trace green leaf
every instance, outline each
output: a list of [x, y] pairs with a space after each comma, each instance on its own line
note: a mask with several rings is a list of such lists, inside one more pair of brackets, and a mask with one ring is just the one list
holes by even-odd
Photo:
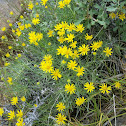
[[117, 8], [113, 7], [107, 7], [107, 9], [106, 10], [110, 12], [112, 12], [116, 11]]
[[95, 25], [95, 21], [92, 20], [91, 23], [91, 25]]
[[101, 25], [103, 25], [104, 27], [105, 23], [106, 22], [98, 20], [97, 22]]
[[117, 31], [118, 27], [114, 27], [116, 28], [113, 28], [113, 31]]
[[99, 9], [101, 8], [102, 7], [97, 4], [95, 4], [94, 7], [98, 9]]
[[81, 18], [77, 20], [73, 23], [76, 25], [80, 24], [84, 19], [85, 18]]

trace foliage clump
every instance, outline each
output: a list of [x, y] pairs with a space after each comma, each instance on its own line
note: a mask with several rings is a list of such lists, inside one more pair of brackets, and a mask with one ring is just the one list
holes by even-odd
[[[10, 126], [12, 121], [16, 126], [33, 125], [45, 126], [48, 125], [84, 125], [86, 120], [88, 125], [102, 125], [108, 121], [114, 114], [107, 114], [100, 109], [104, 109], [103, 104], [110, 101], [111, 97], [115, 101], [114, 97], [117, 91], [121, 91], [121, 99], [123, 95], [125, 80], [124, 74], [120, 67], [117, 66], [118, 60], [117, 60], [120, 56], [117, 52], [124, 52], [125, 47], [123, 47], [125, 39], [122, 32], [121, 27], [126, 27], [125, 22], [125, 12], [126, 14], [125, 2], [119, 2], [115, 0], [106, 2], [105, 0], [101, 1], [87, 0], [83, 1], [73, 0], [51, 1], [45, 0], [41, 0], [41, 2], [31, 1], [28, 4], [26, 11], [27, 15], [21, 15], [19, 21], [16, 22], [17, 26], [9, 24], [12, 32], [11, 38], [13, 42], [12, 46], [5, 35], [1, 37], [2, 42], [8, 42], [8, 52], [1, 58], [4, 62], [4, 68], [1, 67], [1, 80], [4, 81], [4, 85], [6, 89], [4, 93], [9, 97], [13, 109], [9, 110], [5, 107], [0, 108], [0, 116], [5, 116], [8, 120]], [[7, 32], [5, 26], [0, 30]], [[12, 17], [14, 12], [9, 12]], [[116, 33], [117, 37], [113, 37]], [[117, 46], [121, 48], [116, 49]], [[117, 76], [121, 74], [118, 78]]]

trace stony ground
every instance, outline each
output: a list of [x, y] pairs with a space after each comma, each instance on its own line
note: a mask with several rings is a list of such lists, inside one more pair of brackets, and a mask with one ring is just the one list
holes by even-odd
[[[20, 0], [0, 0], [0, 29], [2, 28], [3, 27], [8, 27], [7, 20], [10, 20], [12, 23], [14, 21], [16, 17], [20, 14], [21, 7], [20, 6]], [[12, 17], [9, 15], [10, 11], [13, 11], [14, 13], [13, 17]], [[2, 33], [2, 31], [0, 30], [0, 36]]]

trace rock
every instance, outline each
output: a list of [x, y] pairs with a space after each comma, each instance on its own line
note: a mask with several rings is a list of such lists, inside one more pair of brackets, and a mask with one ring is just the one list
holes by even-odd
[[[11, 22], [12, 24], [20, 13], [21, 11], [21, 5], [20, 7], [21, 2], [20, 1], [22, 0], [0, 0], [0, 35], [4, 34], [3, 33], [1, 30], [2, 27], [4, 27], [8, 28], [9, 27], [7, 21], [8, 20], [10, 20], [10, 24]], [[10, 15], [10, 11], [13, 11], [14, 15]]]

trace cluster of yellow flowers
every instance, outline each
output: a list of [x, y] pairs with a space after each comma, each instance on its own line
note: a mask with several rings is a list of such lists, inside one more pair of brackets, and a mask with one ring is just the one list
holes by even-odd
[[62, 0], [64, 1], [60, 1], [58, 2], [59, 6], [57, 7], [61, 8], [64, 8], [65, 6], [70, 4], [71, 0]]
[[[68, 63], [67, 64], [67, 68], [70, 70], [76, 71], [78, 73], [76, 74], [79, 78], [79, 76], [83, 76], [85, 69], [79, 65], [75, 59], [79, 58], [80, 55], [85, 56], [83, 55], [88, 55], [89, 50], [90, 52], [90, 47], [94, 52], [96, 51], [101, 47], [102, 47], [103, 42], [99, 40], [98, 42], [93, 41], [90, 46], [85, 44], [82, 44], [84, 45], [78, 47], [78, 50], [77, 47], [77, 41], [74, 41], [75, 37], [74, 33], [78, 32], [82, 33], [85, 27], [83, 27], [83, 24], [80, 24], [76, 26], [74, 23], [70, 23], [70, 26], [66, 21], [64, 22], [62, 21], [61, 23], [57, 24], [54, 26], [54, 30], [49, 30], [48, 34], [47, 32], [48, 37], [54, 37], [55, 34], [57, 34], [53, 32], [56, 31], [58, 36], [57, 40], [60, 42], [61, 46], [60, 45], [57, 49], [57, 55], [60, 55], [67, 59], [70, 59], [69, 61], [67, 60], [62, 60], [62, 64]], [[51, 74], [53, 79], [56, 80], [59, 78], [63, 77], [62, 76], [59, 71], [60, 70], [55, 68], [55, 70], [54, 71], [54, 67], [52, 64], [52, 60], [53, 62], [52, 56], [48, 54], [49, 55], [45, 55], [44, 59], [42, 61], [39, 68], [46, 72], [52, 73]], [[69, 83], [65, 85], [65, 90], [66, 92], [71, 94], [75, 93], [76, 89], [75, 85]], [[67, 122], [66, 116], [60, 113], [59, 112], [56, 118], [58, 124], [64, 124], [66, 120]], [[99, 86], [100, 88], [101, 93], [106, 93], [108, 94], [111, 90], [111, 86], [107, 87], [107, 84], [103, 84]], [[84, 84], [85, 88], [84, 89], [88, 91], [86, 92], [92, 92], [95, 88], [92, 82], [88, 83], [88, 82]], [[79, 106], [83, 104], [86, 100], [84, 97], [78, 97], [75, 101], [77, 106]], [[102, 51], [106, 53], [106, 56], [110, 56], [112, 53], [112, 48], [107, 47]], [[65, 109], [64, 103], [60, 102], [61, 103], [57, 104], [58, 109], [56, 110], [61, 111]], [[91, 40], [93, 37], [93, 35], [88, 35], [88, 33], [87, 32], [84, 38], [86, 39], [84, 40]], [[70, 58], [74, 59], [75, 60], [70, 60], [72, 59]], [[50, 43], [47, 45], [51, 45]], [[63, 45], [64, 44], [66, 45]]]
[[113, 19], [115, 19], [117, 17], [123, 21], [124, 21], [125, 18], [126, 20], [125, 13], [121, 12], [122, 13], [116, 13], [112, 12], [108, 15]]
[[[65, 124], [65, 121], [67, 121], [66, 116], [60, 113], [58, 113], [58, 115], [56, 117], [57, 120], [55, 121], [60, 125]], [[100, 90], [102, 94], [106, 93], [108, 93], [106, 94], [110, 93], [111, 89], [111, 86], [108, 86], [107, 88], [107, 84], [104, 83], [98, 87], [100, 87], [99, 91]], [[76, 89], [75, 85], [73, 84], [70, 85], [69, 83], [65, 85], [65, 90], [67, 93], [74, 94]], [[88, 82], [84, 84], [84, 86], [85, 88], [83, 89], [87, 90], [87, 94], [89, 92], [92, 92], [95, 88], [93, 83], [92, 82], [88, 83]], [[75, 101], [77, 106], [80, 106], [87, 100], [83, 97], [77, 97]], [[65, 107], [66, 108], [63, 102], [59, 102], [56, 106], [58, 111], [60, 112], [64, 111]], [[121, 84], [119, 82], [115, 82], [115, 86], [116, 88], [120, 88]]]
[[[58, 113], [57, 117], [55, 118], [57, 119], [56, 122], [60, 125], [65, 124], [65, 121], [67, 121], [66, 116], [61, 114], [62, 113]], [[69, 82], [67, 85], [66, 83], [65, 90], [66, 92], [71, 94], [75, 93], [76, 88], [74, 84], [71, 84], [70, 86]], [[107, 84], [103, 83], [100, 87], [99, 85], [100, 88], [99, 91], [100, 89], [101, 93], [108, 93], [106, 94], [110, 93], [111, 90], [111, 86], [107, 87]], [[88, 82], [84, 84], [85, 88], [83, 89], [87, 90], [87, 94], [89, 92], [92, 92], [95, 88], [92, 82], [88, 83]], [[83, 104], [86, 100], [84, 97], [78, 97], [75, 101], [77, 106], [79, 106]], [[64, 104], [65, 103], [59, 102], [56, 106], [58, 111], [60, 112], [61, 110], [61, 112], [64, 111], [65, 107], [66, 108]], [[116, 88], [120, 88], [121, 86], [122, 85], [118, 82], [116, 82], [114, 83]]]
[[[12, 120], [16, 118], [17, 119], [16, 126], [24, 126], [25, 124], [23, 121], [23, 113], [21, 109], [17, 110], [16, 114], [13, 109], [13, 112], [11, 109], [8, 113], [8, 120]], [[17, 105], [18, 101], [18, 98], [17, 97], [13, 97], [11, 100], [11, 104], [13, 105]], [[4, 112], [3, 108], [0, 108], [0, 115], [1, 117], [4, 113]], [[21, 98], [22, 103], [23, 102], [27, 101], [26, 100], [24, 96], [22, 97]]]
[[49, 55], [45, 55], [44, 58], [41, 63], [39, 68], [46, 72], [52, 73], [50, 74], [54, 77], [51, 77], [55, 80], [57, 80], [57, 79], [62, 77], [62, 76], [59, 71], [60, 70], [55, 68], [54, 70], [54, 67], [52, 65], [52, 60], [53, 60], [52, 56], [48, 54]]
[[[66, 92], [71, 94], [75, 93], [76, 88], [74, 84], [72, 84], [70, 85], [69, 83], [65, 85], [65, 90]], [[110, 93], [111, 87], [112, 86], [107, 87], [107, 84], [103, 83], [103, 84], [98, 87], [102, 87], [98, 90], [102, 91], [100, 92], [104, 94], [105, 93], [108, 93], [106, 94]], [[84, 85], [85, 88], [83, 89], [87, 90], [87, 94], [89, 92], [92, 92], [95, 88], [93, 82], [88, 83], [90, 82], [88, 82], [84, 84]], [[119, 84], [115, 83], [115, 87], [116, 87], [121, 86]], [[118, 85], [119, 86], [117, 86], [117, 85]]]
[[39, 41], [42, 40], [43, 36], [43, 34], [41, 33], [36, 33], [33, 31], [32, 31], [28, 33], [29, 37], [29, 40], [30, 44], [33, 44], [37, 46]]
[[[83, 76], [85, 69], [83, 66], [81, 67], [78, 60], [79, 56], [83, 56], [88, 55], [89, 51], [93, 51], [93, 54], [96, 55], [96, 51], [101, 47], [102, 47], [103, 42], [99, 40], [99, 41], [93, 41], [92, 38], [93, 40], [93, 35], [89, 35], [88, 33], [83, 37], [85, 40], [90, 41], [90, 44], [84, 44], [80, 45], [80, 44], [76, 39], [76, 35], [78, 31], [80, 35], [84, 31], [85, 27], [81, 24], [76, 25], [73, 23], [68, 24], [66, 21], [62, 22], [55, 25], [53, 30], [49, 30], [47, 34], [48, 37], [54, 37], [54, 35], [58, 35], [57, 40], [60, 44], [60, 45], [56, 50], [57, 55], [62, 57], [62, 64], [66, 64], [67, 70], [74, 71], [76, 72], [77, 77]], [[29, 29], [28, 30], [28, 35], [29, 43], [38, 46], [40, 41], [43, 39], [43, 33], [39, 32], [31, 31], [32, 30], [27, 28], [29, 28], [33, 27], [32, 26], [31, 24], [36, 25], [40, 23], [39, 13], [34, 18], [32, 18], [31, 23], [25, 24], [18, 22], [18, 28], [16, 29], [12, 29], [12, 33], [18, 37], [20, 37], [22, 33], [23, 30]], [[53, 60], [52, 55], [48, 54], [43, 57], [43, 59], [38, 67], [46, 73], [50, 73], [50, 74], [54, 80], [58, 80], [58, 78], [62, 78], [63, 74], [64, 73], [60, 72], [60, 68], [58, 69], [54, 66], [53, 65]], [[14, 111], [10, 111], [8, 114], [8, 119], [11, 120], [17, 117], [17, 121], [16, 125], [18, 126], [21, 125], [25, 125], [25, 123], [23, 123], [23, 114], [22, 110], [17, 110], [16, 115]], [[76, 86], [72, 83], [71, 85], [70, 83], [70, 79], [69, 81], [65, 86], [65, 92], [70, 93], [70, 95], [74, 94], [76, 91]], [[56, 122], [60, 125], [65, 124], [65, 121], [67, 121], [66, 116], [59, 112], [56, 118]], [[94, 86], [93, 82], [88, 82], [84, 84], [84, 89], [88, 92], [86, 93], [90, 93], [95, 90], [95, 86]], [[111, 86], [106, 86], [108, 85], [104, 83], [99, 86], [100, 87], [99, 91], [104, 94], [106, 93], [110, 93], [111, 89]], [[63, 0], [58, 2], [58, 7], [60, 8], [64, 8], [65, 6], [70, 4], [71, 0]], [[81, 106], [86, 100], [83, 96], [82, 97], [78, 97], [75, 99], [75, 103], [77, 106]], [[63, 102], [59, 102], [56, 106], [58, 111], [61, 112], [66, 108]], [[112, 53], [112, 48], [106, 47], [103, 51], [106, 55], [108, 57], [113, 54]], [[10, 100], [12, 105], [17, 105], [18, 103], [18, 97], [14, 97]], [[34, 4], [30, 1], [29, 5], [28, 3], [28, 8], [29, 10], [33, 10], [34, 6]], [[125, 19], [125, 15], [126, 14], [122, 13], [117, 15], [123, 21]], [[46, 9], [47, 7], [47, 1], [49, 0], [41, 0], [41, 4], [45, 6]], [[12, 79], [13, 78], [9, 77], [8, 76], [7, 81], [11, 86], [13, 84]], [[115, 82], [115, 87], [120, 89], [121, 85], [119, 82]], [[117, 16], [116, 14], [112, 13], [110, 13], [110, 17], [113, 19]], [[0, 117], [4, 113], [3, 108], [0, 108]], [[6, 66], [10, 65], [9, 61], [4, 63], [5, 67]], [[26, 100], [24, 96], [21, 99], [21, 101], [25, 102]], [[10, 57], [10, 52], [5, 55], [7, 58]], [[18, 59], [18, 57], [21, 57], [21, 53], [20, 55], [19, 53], [15, 59]], [[3, 41], [6, 37], [7, 36], [2, 36], [1, 38]], [[4, 27], [0, 30], [4, 31], [7, 29]], [[26, 45], [23, 41], [22, 44], [23, 48]], [[8, 46], [8, 49], [12, 49], [12, 46]], [[10, 15], [13, 15], [13, 12], [11, 10]], [[14, 25], [10, 23], [9, 26], [11, 27]], [[20, 19], [24, 18], [21, 14]], [[47, 45], [51, 45], [50, 41]], [[37, 81], [37, 85], [41, 84]], [[37, 107], [37, 104], [34, 104], [35, 107]], [[90, 39], [94, 42], [91, 43]], [[34, 67], [37, 67], [36, 63]], [[38, 5], [38, 2], [35, 4]]]
[[[10, 63], [9, 62], [5, 62], [4, 65], [6, 67], [10, 65]], [[6, 53], [5, 57], [6, 55], [6, 58], [9, 58], [11, 55], [8, 53]], [[19, 52], [19, 54], [17, 54], [17, 57], [14, 58], [17, 59], [22, 56], [21, 55]], [[12, 49], [12, 46], [8, 46], [8, 49]]]

